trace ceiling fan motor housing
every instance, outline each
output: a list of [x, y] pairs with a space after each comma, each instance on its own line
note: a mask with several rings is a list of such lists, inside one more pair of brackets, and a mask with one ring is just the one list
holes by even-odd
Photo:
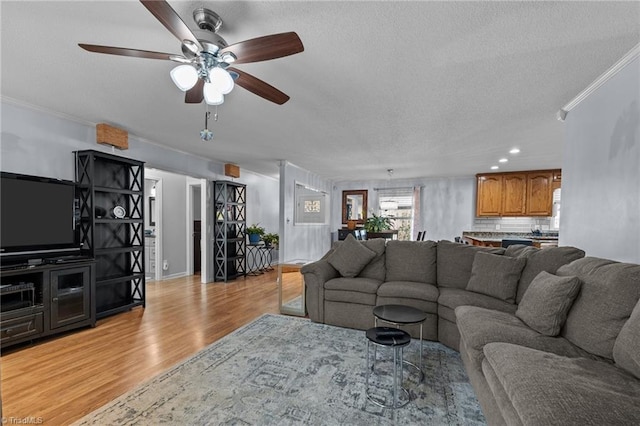
[[[211, 10], [206, 8], [198, 8], [193, 11], [193, 18], [199, 29], [192, 31], [203, 47], [203, 51], [217, 56], [218, 51], [228, 46], [228, 44], [217, 32], [221, 27], [223, 22], [220, 16]], [[189, 58], [196, 56], [183, 42], [182, 49], [183, 54]]]

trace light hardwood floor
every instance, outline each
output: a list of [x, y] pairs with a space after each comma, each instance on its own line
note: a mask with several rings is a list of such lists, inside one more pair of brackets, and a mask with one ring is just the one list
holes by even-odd
[[[265, 313], [279, 313], [277, 281], [277, 271], [271, 271], [262, 275], [238, 279], [225, 283], [201, 284], [197, 276], [147, 283], [146, 309], [139, 308], [98, 321], [97, 326], [72, 332], [60, 337], [38, 341], [32, 345], [4, 351], [0, 359], [2, 392], [2, 415], [6, 418], [37, 417], [48, 425], [62, 425], [71, 423], [192, 355], [206, 346]], [[300, 291], [300, 274], [287, 272], [283, 277], [283, 298], [287, 300]]]

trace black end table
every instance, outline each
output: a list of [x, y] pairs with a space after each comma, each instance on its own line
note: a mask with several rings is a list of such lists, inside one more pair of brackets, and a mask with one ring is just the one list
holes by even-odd
[[395, 325], [397, 327], [416, 324], [420, 324], [420, 343], [419, 366], [407, 360], [403, 360], [404, 363], [413, 367], [418, 371], [420, 376], [419, 380], [421, 383], [424, 379], [424, 372], [422, 367], [423, 347], [423, 324], [427, 317], [426, 313], [416, 308], [403, 305], [383, 305], [373, 308], [374, 324], [377, 328], [378, 320]]
[[[411, 336], [405, 331], [389, 327], [375, 327], [366, 331], [367, 343], [367, 347], [366, 360], [367, 364], [365, 393], [368, 399], [375, 404], [381, 407], [394, 409], [404, 407], [410, 400], [410, 395], [407, 389], [403, 387], [403, 348], [409, 345], [411, 341]], [[370, 392], [369, 387], [369, 380], [370, 372], [375, 372], [375, 367], [376, 355], [375, 350], [376, 346], [390, 347], [393, 351], [393, 376], [392, 399], [391, 404], [386, 404], [377, 400]], [[369, 347], [372, 342], [374, 345], [374, 352], [373, 363], [369, 367], [370, 357], [370, 352]], [[400, 390], [404, 394], [404, 398], [400, 399]]]

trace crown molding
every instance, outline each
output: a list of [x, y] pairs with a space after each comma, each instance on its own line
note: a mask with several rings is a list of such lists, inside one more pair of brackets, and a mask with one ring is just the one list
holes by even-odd
[[581, 102], [625, 67], [640, 56], [640, 42], [611, 67], [568, 103], [561, 108], [556, 114], [557, 119], [560, 121], [565, 121], [567, 114]]

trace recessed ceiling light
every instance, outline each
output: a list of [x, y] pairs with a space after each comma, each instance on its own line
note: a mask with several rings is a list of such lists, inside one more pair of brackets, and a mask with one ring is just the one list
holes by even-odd
[[514, 148], [509, 151], [512, 154], [516, 154], [520, 152], [520, 149], [516, 148]]
[[501, 163], [505, 163], [508, 162], [508, 159], [506, 158], [503, 158], [499, 159], [500, 164]]
[[491, 170], [495, 170], [499, 169], [499, 167], [494, 165], [495, 166], [491, 166]]

